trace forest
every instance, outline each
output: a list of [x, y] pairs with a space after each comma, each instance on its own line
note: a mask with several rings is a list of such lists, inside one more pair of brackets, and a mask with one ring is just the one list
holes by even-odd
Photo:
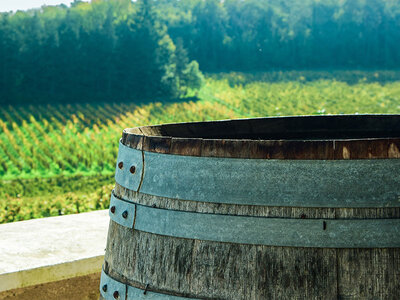
[[133, 2], [129, 0], [98, 0], [89, 2], [74, 1], [70, 7], [64, 5], [44, 7], [37, 9], [0, 14], [0, 104], [69, 103], [73, 102], [118, 101], [141, 101], [145, 99], [176, 98], [185, 95], [195, 95], [204, 82], [203, 73], [234, 71], [250, 72], [254, 71], [332, 69], [399, 69], [400, 62], [400, 0], [381, 1], [377, 0], [268, 0], [140, 0]]

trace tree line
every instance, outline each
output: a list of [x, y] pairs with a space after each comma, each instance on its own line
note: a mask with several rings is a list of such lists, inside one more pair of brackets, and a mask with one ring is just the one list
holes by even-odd
[[400, 0], [301, 0], [140, 0], [133, 2], [129, 0], [97, 0], [90, 3], [75, 1], [69, 7], [62, 5], [21, 12], [0, 14], [0, 103], [16, 103], [90, 101], [120, 101], [161, 97], [175, 97], [187, 94], [201, 86], [203, 78], [199, 69], [206, 72], [233, 71], [259, 71], [283, 69], [395, 69], [400, 67]]
[[0, 14], [0, 103], [18, 103], [59, 102], [66, 103], [71, 102], [149, 100], [162, 97], [167, 98], [180, 96], [200, 87], [203, 78], [196, 61], [189, 61], [186, 51], [181, 43], [175, 44], [169, 36], [165, 25], [161, 21], [151, 2], [143, 0], [132, 3], [126, 0], [115, 0], [111, 1], [94, 1], [90, 3], [76, 1], [69, 7], [64, 5], [47, 7], [21, 12]]
[[400, 67], [400, 0], [301, 0], [227, 0], [223, 1], [213, 0], [202, 1], [158, 0], [158, 5], [163, 13], [163, 19], [173, 40], [182, 39], [191, 59], [197, 59], [202, 70], [210, 71], [233, 70], [245, 71], [279, 69], [313, 69], [317, 68], [356, 69], [364, 68], [394, 69]]

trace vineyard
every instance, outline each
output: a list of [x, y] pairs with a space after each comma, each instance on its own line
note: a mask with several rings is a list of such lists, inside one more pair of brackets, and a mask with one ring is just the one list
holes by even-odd
[[[150, 124], [268, 116], [311, 114], [386, 113], [400, 113], [400, 72], [337, 72], [334, 77], [327, 72], [273, 72], [248, 75], [235, 73], [210, 75], [195, 99], [179, 99], [174, 101], [139, 104], [127, 103], [104, 103], [90, 104], [11, 106], [0, 107], [0, 223], [32, 218], [101, 209], [108, 206], [108, 194], [111, 190], [119, 139], [124, 128]], [[93, 180], [89, 183], [90, 189], [83, 187], [82, 180]]]

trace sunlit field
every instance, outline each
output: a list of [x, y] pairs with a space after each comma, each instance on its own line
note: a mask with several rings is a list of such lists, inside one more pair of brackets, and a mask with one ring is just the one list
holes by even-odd
[[255, 117], [316, 114], [383, 113], [400, 113], [400, 72], [391, 71], [351, 72], [325, 72], [280, 72], [258, 73], [249, 75], [240, 73], [218, 74], [209, 74], [205, 84], [195, 97], [159, 102], [149, 102], [139, 105], [126, 102], [89, 104], [22, 106], [0, 106], [0, 223], [9, 222], [46, 216], [59, 215], [107, 208], [112, 184], [119, 139], [124, 128], [153, 124]]

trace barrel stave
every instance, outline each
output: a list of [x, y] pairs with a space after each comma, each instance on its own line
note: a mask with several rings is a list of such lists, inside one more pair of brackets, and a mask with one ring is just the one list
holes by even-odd
[[336, 249], [337, 253], [338, 266], [337, 270], [338, 274], [338, 292], [341, 299], [386, 299], [397, 300], [400, 296], [400, 253], [399, 248], [356, 249]]
[[[109, 275], [118, 280], [133, 286], [144, 286], [149, 283], [149, 289], [162, 293], [168, 293], [178, 296], [203, 299], [296, 299], [307, 295], [307, 299], [317, 299], [323, 295], [332, 300], [336, 294], [336, 249], [276, 247], [212, 242], [177, 238], [157, 235], [139, 231], [134, 231], [114, 223], [109, 226], [114, 240], [125, 239], [123, 245], [111, 242], [107, 244], [107, 253], [118, 253], [118, 255], [105, 255], [109, 271]], [[151, 265], [148, 260], [152, 261]]]

